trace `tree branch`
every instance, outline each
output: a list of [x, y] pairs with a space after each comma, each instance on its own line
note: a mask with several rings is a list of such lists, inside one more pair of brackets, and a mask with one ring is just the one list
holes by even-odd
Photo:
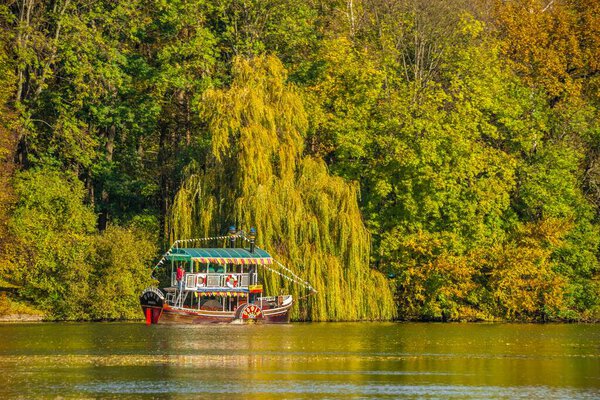
[[543, 13], [547, 11], [553, 4], [555, 0], [551, 0], [542, 10], [541, 12]]

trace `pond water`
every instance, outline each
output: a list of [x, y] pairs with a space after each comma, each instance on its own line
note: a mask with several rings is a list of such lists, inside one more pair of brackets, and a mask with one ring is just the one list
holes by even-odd
[[290, 399], [429, 398], [433, 399], [464, 398], [490, 399], [519, 398], [600, 398], [600, 325], [439, 324], [403, 323], [294, 323], [287, 325], [146, 326], [142, 323], [44, 323], [40, 324], [0, 324], [0, 398], [194, 398], [228, 399], [235, 398]]

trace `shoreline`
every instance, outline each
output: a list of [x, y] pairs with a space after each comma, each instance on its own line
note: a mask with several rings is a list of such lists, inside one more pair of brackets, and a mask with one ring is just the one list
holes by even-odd
[[16, 313], [18, 314], [9, 314], [0, 316], [0, 323], [10, 323], [31, 322], [44, 322], [44, 318], [42, 315], [28, 314]]
[[[503, 320], [485, 321], [481, 320], [477, 321], [462, 321], [408, 320], [399, 320], [379, 321], [366, 320], [362, 321], [290, 321], [291, 324], [318, 323], [398, 323], [396, 324], [409, 323], [440, 324], [521, 324], [534, 325], [557, 324], [565, 325], [576, 324], [582, 324], [591, 325], [600, 324], [600, 321], [533, 321]], [[33, 314], [15, 313], [15, 314], [0, 315], [0, 324], [21, 323], [42, 323], [46, 322], [53, 323], [67, 322], [82, 323], [102, 323], [113, 322], [117, 323], [122, 322], [144, 322], [143, 319], [102, 320], [59, 320], [45, 319], [43, 315]]]

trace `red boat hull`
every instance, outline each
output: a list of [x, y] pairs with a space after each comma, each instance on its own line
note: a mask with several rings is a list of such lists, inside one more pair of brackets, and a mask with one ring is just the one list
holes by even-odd
[[151, 309], [151, 324], [200, 324], [223, 323], [265, 323], [269, 324], [282, 323], [289, 323], [290, 317], [290, 312], [292, 303], [282, 307], [261, 310], [261, 316], [246, 318], [242, 317], [238, 311], [229, 312], [227, 311], [219, 311], [197, 310], [185, 308], [178, 308], [172, 307], [166, 304], [160, 310], [142, 305], [143, 312], [147, 317], [148, 309]]

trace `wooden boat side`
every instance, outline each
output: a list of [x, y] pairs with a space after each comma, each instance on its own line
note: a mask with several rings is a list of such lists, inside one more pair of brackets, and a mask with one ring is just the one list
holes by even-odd
[[[199, 324], [222, 323], [230, 323], [236, 320], [247, 321], [236, 318], [236, 311], [221, 311], [197, 310], [173, 307], [166, 304], [163, 307], [162, 314], [160, 318], [160, 323], [171, 324]], [[289, 315], [292, 303], [285, 306], [262, 310], [263, 318], [255, 321], [262, 323], [289, 323]]]

